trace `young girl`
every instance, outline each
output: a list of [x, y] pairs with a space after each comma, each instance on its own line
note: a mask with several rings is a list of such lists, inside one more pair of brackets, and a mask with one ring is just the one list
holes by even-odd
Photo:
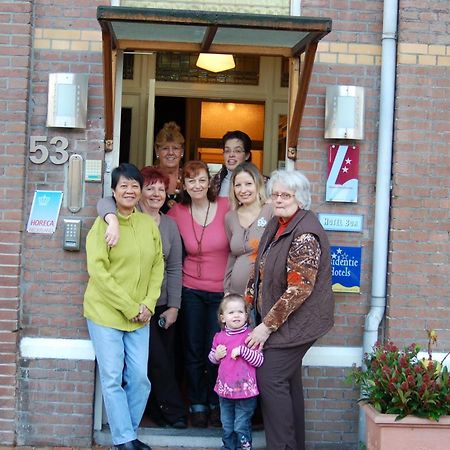
[[256, 397], [259, 393], [256, 380], [256, 372], [255, 368], [260, 366], [263, 362], [263, 353], [258, 350], [250, 350], [245, 344], [245, 340], [251, 330], [248, 324], [248, 306], [241, 295], [231, 294], [224, 297], [219, 307], [218, 316], [222, 331], [215, 334], [209, 356], [209, 360], [214, 364], [219, 364], [218, 376], [214, 391], [219, 395], [221, 418], [223, 433], [223, 445], [221, 450], [235, 450], [239, 448], [247, 450], [252, 449], [251, 421], [256, 405]]

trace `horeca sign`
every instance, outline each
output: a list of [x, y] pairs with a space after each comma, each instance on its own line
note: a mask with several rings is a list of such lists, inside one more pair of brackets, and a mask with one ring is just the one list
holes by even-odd
[[332, 287], [334, 292], [359, 293], [360, 289], [361, 259], [361, 255], [362, 251], [361, 247], [331, 246], [332, 281]]

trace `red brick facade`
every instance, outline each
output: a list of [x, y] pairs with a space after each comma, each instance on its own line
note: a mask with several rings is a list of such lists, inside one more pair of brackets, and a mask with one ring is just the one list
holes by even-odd
[[[64, 190], [65, 166], [50, 163], [32, 164], [28, 157], [30, 136], [47, 136], [47, 144], [53, 136], [64, 135], [69, 141], [68, 152], [81, 154], [84, 159], [103, 159], [103, 95], [100, 32], [96, 17], [96, 6], [111, 2], [91, 0], [29, 1], [14, 0], [0, 5], [0, 219], [0, 443], [5, 445], [90, 446], [92, 439], [95, 366], [92, 359], [34, 358], [24, 356], [21, 346], [25, 338], [78, 339], [85, 341], [88, 335], [82, 313], [82, 300], [87, 278], [84, 251], [72, 253], [62, 251], [62, 225], [51, 235], [27, 234], [25, 230], [34, 190]], [[379, 333], [380, 337], [389, 336], [403, 345], [414, 341], [425, 345], [425, 329], [435, 328], [439, 336], [437, 351], [448, 351], [450, 345], [449, 308], [450, 292], [450, 153], [447, 147], [450, 136], [450, 14], [447, 1], [426, 1], [402, 0], [399, 15], [395, 116], [390, 217], [387, 311]], [[384, 1], [378, 0], [303, 0], [301, 6], [302, 15], [331, 17], [334, 30], [321, 42], [312, 77], [300, 138], [297, 166], [307, 174], [313, 185], [313, 209], [320, 212], [363, 214], [364, 233], [329, 233], [333, 245], [363, 246], [361, 294], [336, 294], [336, 326], [321, 342], [322, 346], [361, 348], [364, 322], [371, 298], [372, 256], [378, 144], [381, 39]], [[324, 138], [325, 86], [338, 84], [363, 86], [366, 90], [365, 138], [360, 143], [360, 184], [357, 204], [335, 204], [324, 202], [328, 142]], [[347, 368], [308, 366], [305, 370], [307, 421], [307, 440], [314, 449], [357, 449], [358, 433], [356, 392], [343, 382]], [[88, 120], [85, 130], [46, 128], [48, 75], [52, 72], [73, 72], [89, 74]], [[77, 215], [83, 219], [83, 240], [95, 215], [95, 202], [102, 192], [101, 185], [85, 183], [84, 209]], [[60, 213], [60, 221], [72, 214], [63, 206]], [[60, 37], [57, 30], [66, 30]]]
[[27, 132], [29, 113], [29, 99], [28, 88], [30, 79], [31, 49], [31, 26], [32, 6], [30, 1], [17, 1], [2, 4], [0, 18], [0, 122], [1, 126], [0, 141], [0, 186], [0, 216], [1, 220], [0, 239], [0, 362], [0, 442], [9, 444], [15, 441], [17, 390], [19, 326], [19, 317], [21, 292], [20, 283], [23, 244], [22, 240], [23, 220], [25, 205], [25, 163], [27, 144]]

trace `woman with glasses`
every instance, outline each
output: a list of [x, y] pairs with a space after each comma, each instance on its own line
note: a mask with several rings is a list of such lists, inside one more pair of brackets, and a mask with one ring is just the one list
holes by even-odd
[[230, 250], [224, 282], [224, 289], [226, 293], [235, 293], [243, 296], [255, 259], [260, 239], [269, 221], [273, 215], [271, 205], [266, 203], [265, 185], [263, 177], [256, 166], [249, 162], [243, 162], [234, 169], [231, 179], [231, 185], [229, 196], [231, 210], [227, 214], [225, 218], [225, 227], [230, 246]]
[[244, 161], [251, 161], [251, 152], [252, 142], [249, 136], [245, 132], [238, 130], [233, 131], [229, 131], [223, 136], [222, 141], [224, 161], [222, 168], [212, 179], [212, 185], [216, 191], [219, 197], [228, 197], [230, 192], [230, 183], [232, 174], [235, 168]]
[[280, 171], [273, 172], [267, 186], [268, 194], [272, 201], [274, 216], [269, 222], [261, 239], [254, 267], [254, 271], [249, 280], [246, 291], [246, 299], [256, 308], [258, 324], [247, 338], [247, 345], [252, 349], [264, 349], [264, 363], [257, 371], [267, 446], [270, 450], [285, 449], [305, 450], [304, 403], [302, 381], [302, 359], [309, 348], [332, 328], [334, 319], [334, 300], [332, 290], [330, 252], [327, 236], [315, 214], [310, 211], [311, 198], [309, 181], [300, 171]]
[[[164, 259], [164, 278], [161, 289], [161, 294], [156, 305], [155, 312], [150, 322], [150, 355], [148, 367], [148, 373], [152, 387], [149, 405], [150, 414], [158, 425], [179, 428], [187, 428], [186, 411], [175, 374], [175, 327], [181, 302], [182, 266], [182, 245], [180, 236], [176, 223], [169, 217], [161, 213], [161, 209], [166, 201], [169, 178], [160, 169], [148, 166], [143, 168], [141, 172], [144, 181], [142, 195], [137, 207], [141, 211], [151, 216], [160, 230]], [[116, 205], [113, 199], [109, 197], [98, 201], [97, 211], [100, 216], [110, 223], [117, 223]]]
[[218, 397], [214, 390], [218, 369], [208, 359], [213, 337], [219, 329], [217, 318], [217, 309], [223, 297], [223, 282], [229, 250], [229, 246], [224, 227], [224, 218], [228, 208], [228, 200], [224, 198], [217, 198], [214, 190], [210, 185], [210, 175], [207, 165], [201, 161], [188, 161], [182, 169], [182, 181], [183, 189], [180, 203], [172, 207], [168, 214], [177, 224], [184, 243], [185, 257], [183, 262], [182, 299], [182, 324], [185, 349], [184, 358], [191, 423], [195, 427], [205, 427], [209, 424], [213, 426], [221, 426], [219, 415]]

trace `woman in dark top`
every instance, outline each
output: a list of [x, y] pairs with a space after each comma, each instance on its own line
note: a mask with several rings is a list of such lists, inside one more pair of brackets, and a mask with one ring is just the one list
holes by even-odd
[[333, 327], [334, 301], [332, 290], [330, 252], [327, 236], [315, 214], [309, 211], [311, 200], [309, 180], [298, 171], [275, 171], [267, 185], [268, 194], [272, 201], [274, 216], [269, 222], [261, 239], [254, 268], [246, 289], [246, 299], [256, 307], [258, 324], [247, 338], [248, 347], [264, 349], [264, 363], [257, 371], [267, 445], [269, 450], [305, 450], [304, 404], [302, 382], [302, 358], [317, 339], [327, 333]]

